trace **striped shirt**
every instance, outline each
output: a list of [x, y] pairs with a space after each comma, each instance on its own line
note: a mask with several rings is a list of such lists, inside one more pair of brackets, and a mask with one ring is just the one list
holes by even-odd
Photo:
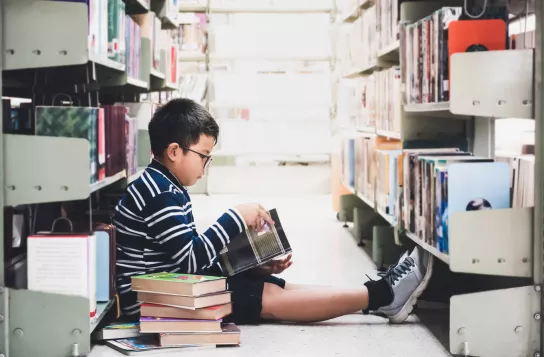
[[117, 247], [116, 259], [117, 288], [123, 315], [138, 315], [140, 307], [135, 293], [131, 291], [131, 276], [160, 272], [173, 272], [209, 275], [223, 275], [218, 254], [234, 237], [248, 228], [241, 215], [235, 209], [230, 209], [205, 231], [199, 234], [195, 226], [190, 197], [187, 191], [167, 168], [154, 159], [137, 180], [131, 183], [117, 206], [114, 221], [117, 231], [116, 237]]

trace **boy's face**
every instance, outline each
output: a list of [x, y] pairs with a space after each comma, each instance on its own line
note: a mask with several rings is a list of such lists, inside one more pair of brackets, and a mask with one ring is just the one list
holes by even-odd
[[206, 135], [201, 135], [200, 139], [198, 143], [185, 149], [189, 149], [184, 153], [182, 148], [180, 148], [178, 144], [171, 144], [168, 148], [168, 154], [169, 168], [183, 186], [191, 186], [197, 183], [197, 181], [203, 177], [205, 173], [205, 167], [211, 160], [210, 156], [215, 142], [214, 138]]

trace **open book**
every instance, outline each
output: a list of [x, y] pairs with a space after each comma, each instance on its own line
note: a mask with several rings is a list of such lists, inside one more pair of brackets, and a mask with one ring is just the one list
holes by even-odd
[[282, 256], [291, 252], [292, 250], [282, 226], [276, 210], [273, 209], [268, 212], [276, 225], [272, 226], [265, 224], [261, 232], [257, 232], [253, 229], [249, 229], [232, 239], [228, 245], [220, 253], [221, 261], [227, 275], [231, 276], [258, 266], [278, 257]]

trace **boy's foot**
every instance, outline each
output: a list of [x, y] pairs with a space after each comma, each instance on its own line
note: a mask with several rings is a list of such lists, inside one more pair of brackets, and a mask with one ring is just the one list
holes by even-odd
[[418, 246], [414, 250], [409, 256], [403, 255], [399, 261], [393, 265], [384, 273], [380, 274], [390, 287], [394, 297], [392, 303], [386, 306], [379, 308], [377, 312], [385, 314], [392, 323], [400, 323], [406, 320], [409, 315], [412, 311], [417, 299], [425, 289], [432, 274], [432, 255]]

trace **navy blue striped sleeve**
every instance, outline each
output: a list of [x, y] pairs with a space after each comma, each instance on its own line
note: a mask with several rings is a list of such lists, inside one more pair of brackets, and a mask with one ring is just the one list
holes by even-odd
[[197, 232], [192, 216], [192, 203], [188, 200], [183, 200], [172, 192], [165, 192], [152, 198], [141, 213], [147, 226], [147, 236], [164, 246], [165, 251], [169, 253], [171, 257], [184, 273], [194, 273], [212, 266], [217, 260], [219, 252], [237, 235], [244, 231], [247, 227], [241, 215], [235, 210], [231, 209], [224, 213], [214, 224], [201, 234]]

